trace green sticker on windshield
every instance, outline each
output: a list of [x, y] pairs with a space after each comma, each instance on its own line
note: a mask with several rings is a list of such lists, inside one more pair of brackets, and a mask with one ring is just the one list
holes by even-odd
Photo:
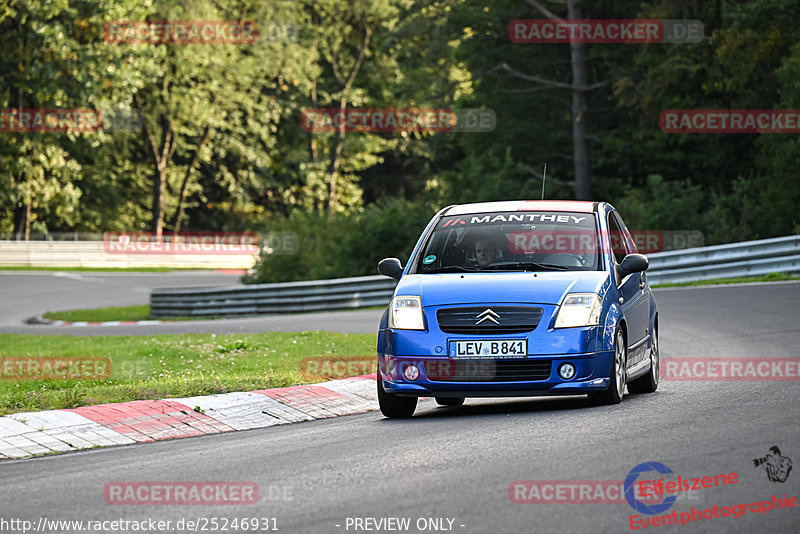
[[429, 255], [423, 259], [423, 264], [427, 265], [432, 263], [436, 260], [436, 256], [434, 255]]

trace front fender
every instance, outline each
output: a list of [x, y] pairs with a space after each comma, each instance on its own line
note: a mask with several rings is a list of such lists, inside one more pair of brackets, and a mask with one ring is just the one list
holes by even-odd
[[655, 332], [655, 324], [658, 313], [657, 306], [652, 289], [651, 288], [650, 295], [650, 313], [649, 324], [650, 332]]
[[388, 306], [382, 316], [380, 322], [378, 331], [377, 342], [377, 354], [381, 356], [385, 355], [386, 335], [387, 320]]
[[617, 327], [623, 318], [623, 313], [621, 307], [616, 301], [612, 301], [605, 316], [601, 321], [602, 328], [598, 330], [598, 341], [597, 339], [598, 350], [614, 350], [614, 345], [616, 341], [615, 335]]

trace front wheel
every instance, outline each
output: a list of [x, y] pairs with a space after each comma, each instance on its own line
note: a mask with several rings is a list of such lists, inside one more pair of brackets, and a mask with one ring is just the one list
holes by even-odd
[[414, 397], [403, 397], [392, 394], [385, 391], [382, 385], [382, 377], [380, 371], [377, 372], [377, 386], [379, 406], [383, 415], [388, 418], [408, 418], [412, 416], [416, 408], [418, 398]]
[[651, 346], [650, 361], [651, 365], [650, 370], [646, 375], [631, 382], [628, 385], [629, 392], [635, 394], [655, 392], [658, 386], [659, 378], [659, 357], [658, 334], [657, 328], [654, 328]]
[[603, 392], [589, 394], [589, 398], [597, 404], [616, 404], [620, 403], [623, 397], [626, 381], [627, 349], [621, 329], [618, 329], [617, 332], [611, 371], [609, 388]]

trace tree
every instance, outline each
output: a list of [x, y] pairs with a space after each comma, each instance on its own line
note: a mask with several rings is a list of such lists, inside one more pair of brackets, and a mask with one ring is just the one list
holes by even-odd
[[[573, 160], [575, 187], [575, 198], [579, 200], [592, 200], [592, 193], [590, 173], [589, 146], [588, 136], [589, 132], [588, 121], [589, 115], [588, 102], [586, 94], [590, 88], [587, 84], [588, 79], [584, 46], [582, 42], [573, 41], [569, 43], [572, 80], [570, 85], [571, 97], [571, 119], [573, 150]], [[582, 19], [581, 0], [566, 0], [567, 8], [567, 20], [573, 20]], [[553, 21], [562, 21], [563, 19], [553, 13], [536, 0], [524, 0], [544, 16]], [[545, 85], [549, 84], [545, 81], [541, 81]]]
[[[163, 231], [167, 210], [173, 208], [172, 225], [175, 231], [180, 230], [188, 196], [192, 188], [193, 176], [197, 169], [213, 161], [222, 166], [216, 172], [232, 177], [226, 162], [231, 164], [237, 174], [250, 175], [266, 174], [274, 156], [276, 126], [285, 110], [281, 98], [288, 89], [285, 79], [303, 75], [302, 71], [287, 65], [293, 54], [297, 54], [297, 45], [290, 42], [272, 42], [264, 27], [264, 33], [254, 44], [160, 44], [138, 52], [148, 59], [148, 81], [134, 89], [133, 102], [143, 117], [142, 141], [152, 167], [152, 231], [158, 236]], [[187, 7], [177, 4], [160, 7], [150, 15], [154, 20], [287, 20], [286, 6], [245, 2], [232, 10], [194, 5]]]
[[102, 90], [102, 81], [87, 73], [87, 68], [101, 52], [99, 44], [91, 36], [90, 23], [91, 13], [101, 10], [108, 4], [104, 1], [88, 2], [78, 7], [36, 0], [6, 4], [0, 15], [0, 46], [7, 52], [0, 68], [0, 106], [4, 113], [5, 130], [0, 132], [0, 199], [10, 207], [11, 220], [0, 221], [1, 225], [12, 229], [16, 239], [28, 239], [32, 228], [41, 231], [47, 229], [36, 220], [44, 216], [67, 225], [74, 224], [79, 220], [78, 205], [81, 193], [77, 184], [82, 178], [80, 165], [66, 148], [95, 135], [95, 133], [30, 131], [15, 131], [14, 121], [24, 118], [25, 110], [48, 108], [89, 108]]

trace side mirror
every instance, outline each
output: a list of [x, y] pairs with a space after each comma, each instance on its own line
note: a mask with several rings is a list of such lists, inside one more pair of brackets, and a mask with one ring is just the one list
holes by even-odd
[[619, 266], [623, 274], [630, 274], [647, 270], [649, 266], [649, 260], [645, 255], [639, 254], [627, 254]]
[[378, 272], [382, 275], [399, 280], [403, 272], [403, 268], [399, 259], [395, 258], [385, 258], [378, 263]]

